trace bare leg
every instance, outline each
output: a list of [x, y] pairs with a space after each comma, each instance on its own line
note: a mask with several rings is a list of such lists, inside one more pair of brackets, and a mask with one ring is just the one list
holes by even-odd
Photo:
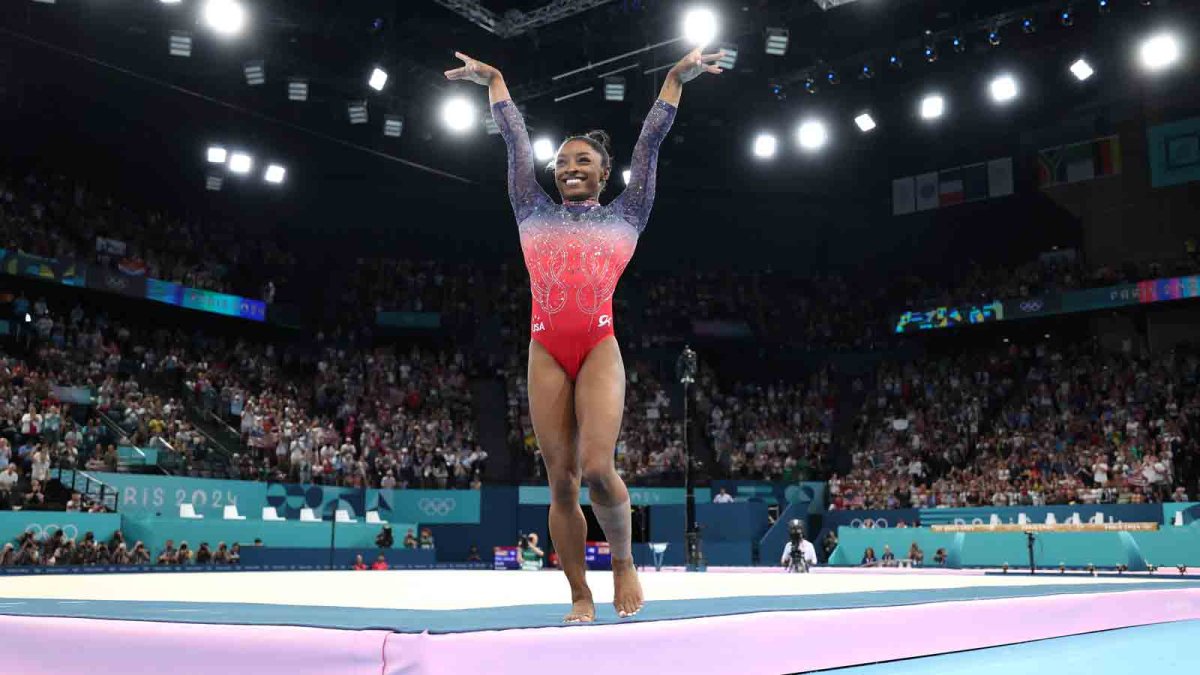
[[643, 606], [643, 596], [631, 552], [632, 519], [627, 488], [615, 469], [615, 450], [623, 415], [625, 387], [625, 369], [615, 337], [610, 337], [598, 344], [589, 354], [577, 377], [575, 385], [575, 410], [578, 423], [580, 455], [584, 480], [589, 487], [591, 501], [613, 550], [614, 604], [619, 617], [632, 616]]
[[576, 426], [574, 411], [574, 386], [556, 361], [539, 343], [531, 340], [529, 353], [528, 388], [531, 420], [547, 470], [551, 492], [549, 519], [550, 536], [571, 590], [572, 608], [563, 620], [570, 622], [588, 622], [594, 620], [595, 612], [592, 596], [585, 579], [585, 560], [586, 520], [579, 504], [581, 469], [575, 438]]

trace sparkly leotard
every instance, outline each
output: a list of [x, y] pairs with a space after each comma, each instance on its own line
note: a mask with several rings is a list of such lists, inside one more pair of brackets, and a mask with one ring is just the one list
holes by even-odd
[[574, 382], [587, 354], [604, 338], [614, 334], [612, 298], [621, 275], [633, 255], [639, 236], [647, 224], [655, 193], [655, 175], [658, 150], [675, 117], [676, 107], [657, 99], [646, 119], [633, 153], [627, 189], [606, 206], [593, 202], [574, 204], [556, 204], [537, 183], [532, 149], [523, 118], [511, 99], [494, 104], [491, 112], [508, 147], [508, 186], [511, 203], [518, 223], [521, 245], [529, 276], [532, 299], [531, 338], [544, 346]]

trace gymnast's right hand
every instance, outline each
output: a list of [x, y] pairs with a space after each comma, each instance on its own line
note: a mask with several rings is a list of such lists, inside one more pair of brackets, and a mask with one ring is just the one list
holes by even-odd
[[450, 80], [465, 80], [487, 86], [492, 82], [493, 78], [502, 77], [499, 70], [490, 65], [474, 59], [460, 52], [455, 52], [455, 56], [464, 62], [464, 66], [445, 71], [446, 78]]

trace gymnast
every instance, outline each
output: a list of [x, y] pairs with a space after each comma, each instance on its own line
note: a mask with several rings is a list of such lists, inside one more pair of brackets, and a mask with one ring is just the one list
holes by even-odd
[[598, 199], [610, 179], [613, 163], [607, 134], [600, 130], [570, 137], [561, 144], [554, 165], [554, 179], [563, 203], [555, 203], [538, 184], [529, 134], [498, 69], [457, 52], [464, 65], [444, 73], [449, 80], [466, 80], [488, 87], [492, 114], [507, 145], [509, 198], [516, 218], [532, 296], [531, 338], [528, 361], [528, 388], [530, 415], [552, 488], [548, 527], [562, 568], [570, 585], [572, 606], [564, 620], [569, 623], [595, 621], [595, 605], [585, 578], [585, 541], [587, 524], [579, 502], [581, 479], [589, 485], [591, 506], [611, 548], [615, 607], [619, 618], [634, 616], [643, 605], [643, 595], [632, 557], [631, 507], [627, 488], [615, 468], [614, 454], [622, 420], [626, 375], [614, 331], [612, 298], [620, 276], [633, 255], [639, 235], [645, 229], [655, 195], [655, 175], [658, 149], [673, 122], [684, 84], [704, 73], [718, 74], [721, 52], [704, 55], [697, 47], [670, 69], [634, 146], [627, 189], [605, 206]]

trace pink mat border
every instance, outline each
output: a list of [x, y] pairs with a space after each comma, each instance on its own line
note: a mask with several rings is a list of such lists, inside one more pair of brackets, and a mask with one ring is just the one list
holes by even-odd
[[1200, 588], [1074, 594], [856, 609], [773, 612], [644, 623], [528, 629], [432, 635], [277, 626], [194, 624], [0, 615], [0, 631], [9, 645], [21, 645], [4, 656], [4, 671], [33, 675], [126, 670], [130, 667], [177, 673], [331, 674], [434, 675], [479, 671], [527, 675], [532, 663], [538, 670], [561, 669], [568, 673], [587, 668], [593, 655], [624, 673], [663, 675], [671, 673], [796, 672], [931, 655], [1132, 626], [1200, 618]]

